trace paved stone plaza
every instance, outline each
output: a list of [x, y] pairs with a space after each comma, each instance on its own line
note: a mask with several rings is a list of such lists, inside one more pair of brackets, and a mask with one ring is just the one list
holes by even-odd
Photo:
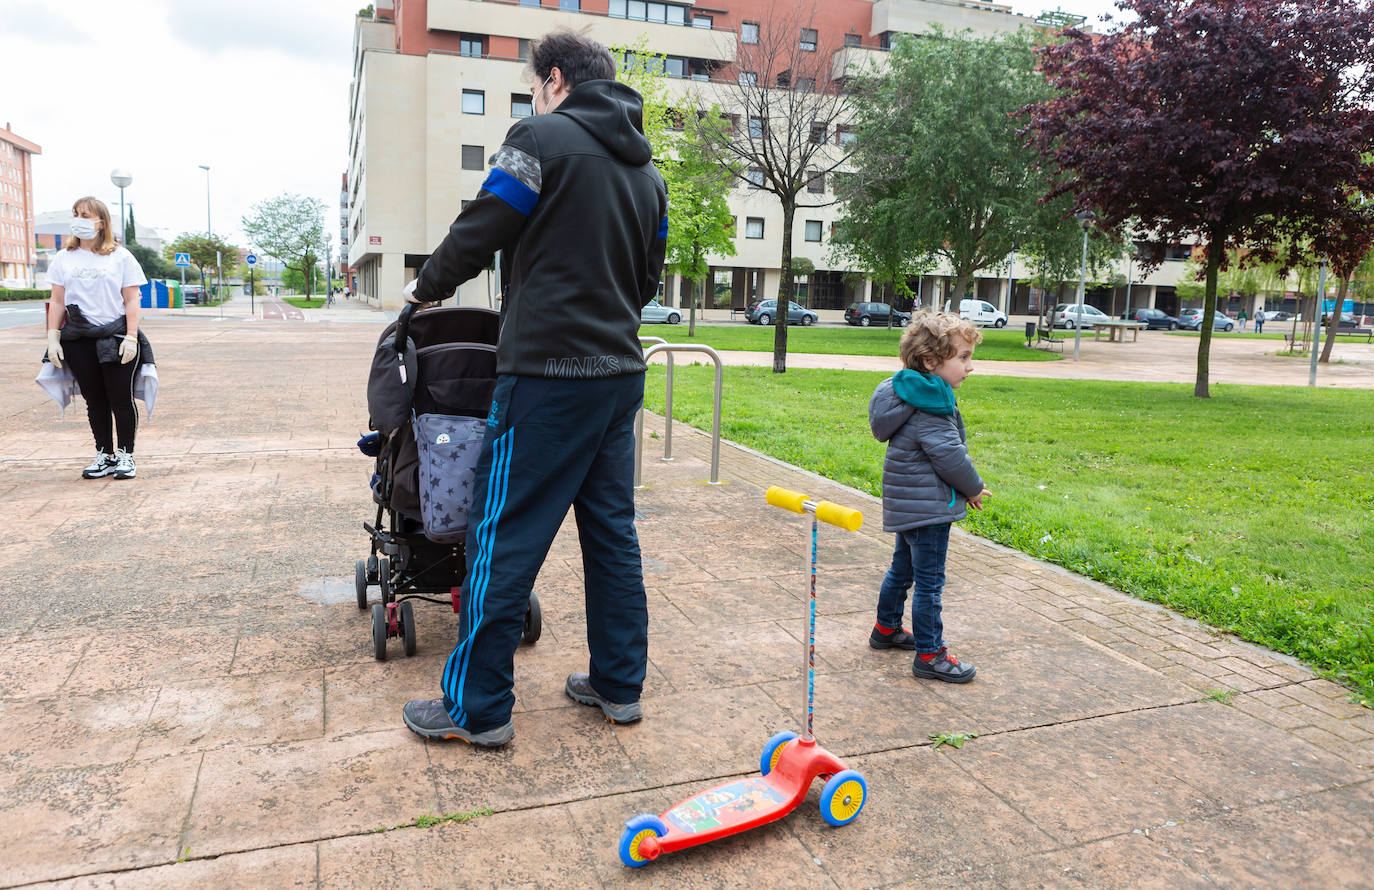
[[[980, 672], [966, 687], [914, 681], [906, 654], [868, 649], [875, 597], [891, 548], [876, 500], [726, 442], [719, 485], [709, 485], [709, 437], [676, 426], [673, 463], [659, 461], [661, 439], [649, 442], [638, 506], [652, 629], [643, 722], [618, 728], [563, 695], [565, 674], [586, 667], [579, 550], [569, 522], [537, 582], [544, 609], [543, 638], [517, 653], [515, 741], [494, 752], [418, 739], [399, 720], [406, 699], [433, 696], [457, 623], [449, 609], [417, 603], [418, 655], [374, 661], [367, 616], [354, 604], [352, 562], [365, 554], [371, 463], [353, 445], [367, 424], [363, 385], [382, 316], [353, 306], [330, 323], [224, 320], [156, 314], [146, 320], [163, 383], [154, 419], [140, 428], [135, 482], [78, 478], [92, 448], [81, 404], [64, 419], [31, 381], [43, 346], [38, 326], [0, 330], [2, 485], [11, 517], [0, 550], [8, 604], [0, 614], [0, 885], [73, 888], [682, 887], [1374, 887], [1374, 715], [1301, 666], [1074, 575], [963, 533], [952, 538], [945, 633]], [[809, 522], [765, 505], [762, 491], [773, 483], [862, 509], [869, 520], [857, 534], [822, 526], [816, 732], [820, 742], [866, 776], [870, 799], [854, 824], [832, 830], [818, 814], [818, 782], [805, 805], [779, 823], [627, 871], [615, 852], [624, 819], [665, 808], [714, 782], [756, 771], [761, 744], [779, 729], [798, 729]], [[492, 810], [472, 821], [415, 828], [418, 817]], [[932, 733], [979, 732], [963, 749], [933, 748]], [[1090, 343], [1092, 354], [1144, 354], [1141, 344]], [[1370, 374], [1355, 354], [1341, 373]], [[1208, 697], [1211, 690], [1235, 690], [1228, 704]]]

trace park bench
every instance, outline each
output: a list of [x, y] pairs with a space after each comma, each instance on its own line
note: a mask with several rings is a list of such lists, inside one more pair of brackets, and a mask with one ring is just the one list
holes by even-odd
[[746, 307], [732, 307], [730, 310], [730, 317], [732, 321], [738, 316], [743, 316], [747, 322], [748, 308]]
[[1336, 331], [1336, 336], [1347, 336], [1364, 337], [1367, 342], [1374, 342], [1374, 329], [1368, 328], [1350, 328], [1342, 329], [1338, 328]]
[[1055, 338], [1053, 329], [1047, 331], [1043, 329], [1038, 329], [1036, 334], [1035, 343], [1035, 347], [1048, 350], [1057, 348], [1059, 352], [1063, 352], [1065, 340], [1060, 338]]

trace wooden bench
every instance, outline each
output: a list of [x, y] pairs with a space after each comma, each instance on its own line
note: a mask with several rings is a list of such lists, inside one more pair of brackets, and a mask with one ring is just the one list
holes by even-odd
[[1374, 342], [1374, 329], [1368, 328], [1347, 328], [1343, 329], [1339, 328], [1335, 332], [1337, 336], [1346, 336], [1365, 337], [1366, 342]]

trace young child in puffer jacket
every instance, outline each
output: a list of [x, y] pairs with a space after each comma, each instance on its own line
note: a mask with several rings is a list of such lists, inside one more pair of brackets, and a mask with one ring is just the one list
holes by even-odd
[[[973, 679], [977, 669], [948, 654], [942, 632], [941, 601], [951, 523], [967, 517], [965, 503], [981, 511], [984, 497], [990, 495], [968, 455], [964, 425], [953, 393], [973, 371], [972, 353], [983, 336], [971, 322], [952, 315], [925, 312], [913, 316], [898, 346], [904, 368], [878, 386], [869, 404], [869, 419], [874, 437], [887, 443], [883, 472], [883, 530], [896, 533], [894, 555], [879, 592], [876, 623], [869, 640], [874, 649], [916, 650], [912, 671], [917, 678], [963, 683]], [[913, 590], [911, 633], [900, 627], [908, 590]]]

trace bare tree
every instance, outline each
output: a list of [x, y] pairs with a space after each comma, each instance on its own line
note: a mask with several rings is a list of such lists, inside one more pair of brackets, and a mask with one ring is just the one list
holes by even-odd
[[794, 218], [798, 207], [820, 207], [833, 202], [804, 200], [809, 182], [832, 174], [848, 158], [851, 142], [847, 125], [852, 110], [843, 69], [837, 69], [841, 47], [820, 42], [814, 25], [817, 6], [814, 0], [777, 0], [757, 27], [742, 25], [734, 63], [715, 72], [715, 81], [695, 91], [698, 119], [707, 121], [711, 106], [719, 106], [728, 117], [727, 127], [702, 127], [701, 142], [717, 162], [734, 170], [745, 186], [772, 194], [781, 205], [783, 225], [773, 369], [778, 374], [786, 371], [787, 311], [794, 292], [792, 249]]

